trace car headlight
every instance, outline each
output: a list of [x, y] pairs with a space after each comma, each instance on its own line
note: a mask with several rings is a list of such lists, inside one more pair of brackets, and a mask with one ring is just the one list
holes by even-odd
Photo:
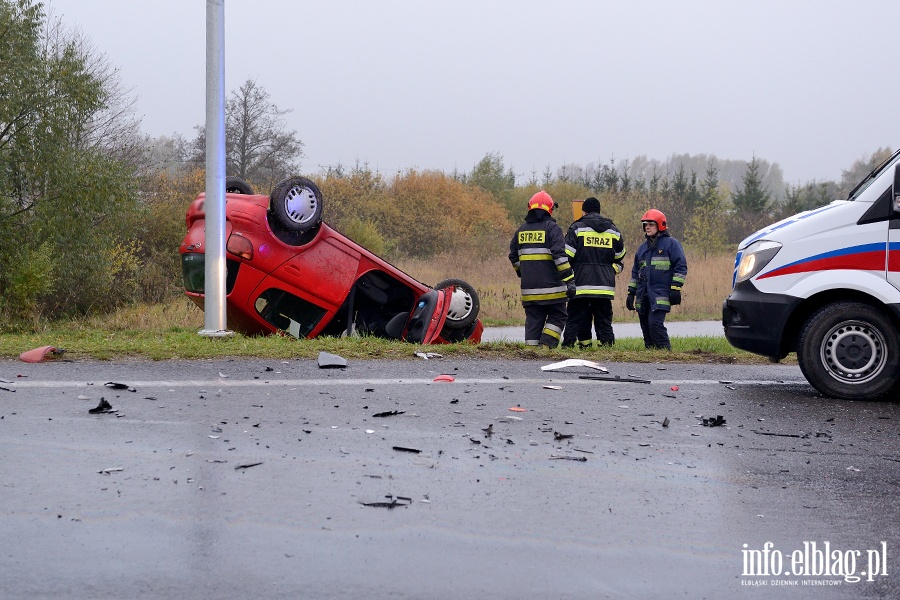
[[771, 261], [781, 248], [782, 244], [771, 241], [761, 240], [750, 245], [743, 252], [739, 263], [737, 267], [736, 278], [736, 283], [744, 281], [753, 277], [758, 273]]

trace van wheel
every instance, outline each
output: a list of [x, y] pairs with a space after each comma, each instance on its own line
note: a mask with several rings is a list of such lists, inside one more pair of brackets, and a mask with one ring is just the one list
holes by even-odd
[[455, 288], [451, 296], [450, 305], [445, 324], [447, 329], [464, 329], [476, 321], [480, 308], [480, 300], [474, 288], [466, 282], [458, 279], [446, 279], [435, 285], [434, 289], [439, 290], [451, 287]]
[[842, 302], [825, 306], [812, 315], [803, 328], [798, 349], [798, 362], [804, 375], [815, 388], [824, 394], [838, 398], [855, 400], [874, 399], [884, 396], [900, 383], [900, 346], [896, 334], [896, 328], [889, 318], [870, 305], [852, 302]]
[[315, 183], [304, 177], [294, 177], [283, 181], [276, 185], [270, 196], [270, 210], [280, 225], [290, 232], [305, 232], [318, 226], [322, 219], [322, 195]]

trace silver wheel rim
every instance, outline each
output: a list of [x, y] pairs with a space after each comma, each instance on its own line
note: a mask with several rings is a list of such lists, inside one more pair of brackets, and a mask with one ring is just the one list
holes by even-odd
[[473, 299], [469, 294], [457, 287], [456, 286], [451, 296], [447, 318], [452, 321], [459, 321], [463, 319], [472, 312], [473, 304]]
[[847, 321], [834, 326], [822, 340], [820, 355], [823, 365], [833, 379], [846, 384], [861, 384], [869, 382], [881, 374], [887, 362], [886, 340], [878, 329], [863, 321]]
[[307, 223], [315, 217], [316, 210], [318, 206], [318, 201], [314, 192], [311, 188], [304, 186], [293, 186], [286, 193], [283, 201], [286, 213], [293, 222], [300, 224]]

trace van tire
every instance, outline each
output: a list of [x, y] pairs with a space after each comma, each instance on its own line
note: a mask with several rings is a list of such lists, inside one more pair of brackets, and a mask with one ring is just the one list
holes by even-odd
[[321, 223], [322, 217], [323, 202], [321, 192], [313, 181], [303, 177], [292, 177], [277, 184], [273, 189], [270, 196], [270, 212], [284, 229], [296, 233], [306, 232], [316, 227]]
[[480, 300], [474, 287], [462, 280], [456, 279], [446, 279], [435, 285], [434, 289], [439, 290], [451, 287], [455, 288], [450, 301], [450, 308], [445, 323], [445, 329], [464, 329], [476, 321], [480, 310]]
[[814, 313], [803, 327], [797, 352], [799, 365], [804, 375], [817, 390], [831, 397], [853, 400], [870, 400], [884, 397], [900, 384], [900, 344], [896, 334], [897, 328], [889, 317], [868, 304], [853, 302], [840, 302], [825, 306]]

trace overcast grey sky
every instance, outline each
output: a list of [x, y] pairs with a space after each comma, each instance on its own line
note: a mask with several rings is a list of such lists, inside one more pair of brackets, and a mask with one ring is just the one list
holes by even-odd
[[[900, 3], [895, 0], [658, 0], [379, 0], [225, 0], [226, 92], [232, 91], [250, 77], [268, 91], [277, 107], [292, 110], [285, 120], [306, 145], [302, 173], [318, 173], [323, 166], [364, 162], [386, 174], [409, 168], [469, 171], [487, 152], [496, 152], [522, 177], [567, 163], [586, 164], [642, 156], [663, 161], [674, 153], [710, 154], [722, 159], [749, 160], [754, 156], [781, 165], [787, 183], [840, 178], [842, 170], [881, 147], [900, 145], [900, 119], [895, 111], [900, 93], [895, 29], [900, 20]], [[70, 28], [80, 29], [119, 71], [125, 86], [133, 89], [144, 132], [153, 136], [178, 134], [193, 138], [195, 125], [205, 123], [206, 0], [48, 0], [49, 9]]]

